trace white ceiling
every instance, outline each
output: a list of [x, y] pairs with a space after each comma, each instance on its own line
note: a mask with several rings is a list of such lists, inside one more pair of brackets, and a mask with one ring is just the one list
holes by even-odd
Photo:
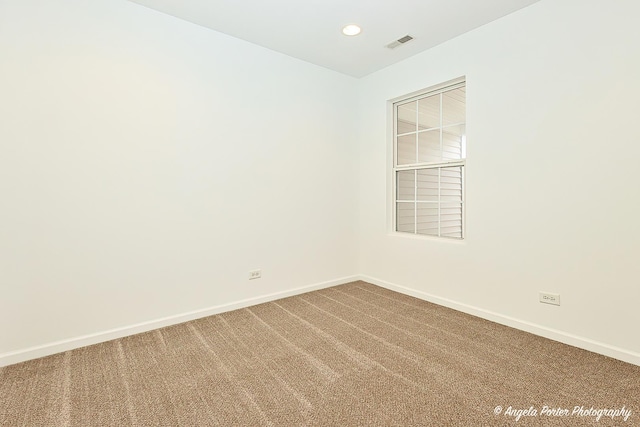
[[[136, 3], [288, 55], [315, 64], [355, 77], [361, 77], [397, 62], [529, 5], [540, 0], [250, 0], [129, 0]], [[347, 37], [341, 34], [342, 26], [354, 22], [364, 29], [359, 36]], [[414, 36], [413, 40], [392, 50], [385, 47], [389, 43], [408, 34]]]

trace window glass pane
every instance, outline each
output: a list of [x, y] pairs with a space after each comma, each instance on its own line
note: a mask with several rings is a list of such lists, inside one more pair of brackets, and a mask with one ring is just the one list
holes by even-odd
[[462, 238], [462, 203], [442, 203], [440, 210], [440, 221], [441, 237]]
[[417, 200], [422, 201], [438, 201], [439, 185], [438, 168], [431, 169], [422, 169], [417, 171]]
[[446, 167], [440, 169], [440, 200], [443, 202], [462, 202], [462, 167]]
[[410, 134], [406, 135], [397, 137], [397, 165], [403, 165], [416, 163], [416, 134]]
[[438, 162], [442, 160], [442, 156], [440, 146], [440, 133], [439, 129], [436, 129], [418, 133], [418, 162]]
[[442, 155], [444, 160], [456, 160], [464, 158], [466, 149], [464, 146], [466, 140], [465, 135], [465, 125], [455, 125], [443, 128], [442, 133]]
[[419, 116], [418, 129], [421, 130], [440, 127], [440, 94], [424, 98], [419, 100], [419, 111], [418, 118]]
[[417, 234], [438, 236], [438, 207], [437, 203], [417, 203]]
[[408, 203], [397, 202], [396, 205], [396, 224], [397, 222], [396, 230], [400, 232], [404, 232], [415, 233], [415, 203], [412, 202]]
[[466, 119], [465, 106], [466, 89], [464, 87], [442, 93], [443, 124], [443, 126], [454, 124], [465, 123]]
[[415, 177], [416, 171], [412, 170], [408, 171], [397, 171], [397, 200], [415, 200]]
[[416, 115], [417, 101], [412, 102], [400, 105], [397, 108], [397, 133], [401, 134], [409, 132], [416, 132]]

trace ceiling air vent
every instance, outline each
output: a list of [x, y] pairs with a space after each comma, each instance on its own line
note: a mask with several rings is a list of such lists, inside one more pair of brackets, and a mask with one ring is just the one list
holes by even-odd
[[393, 49], [414, 39], [413, 38], [413, 37], [409, 35], [400, 38], [386, 45], [387, 48], [392, 49]]

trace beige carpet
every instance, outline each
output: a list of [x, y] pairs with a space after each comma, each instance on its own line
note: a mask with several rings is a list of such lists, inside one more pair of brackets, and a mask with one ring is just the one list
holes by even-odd
[[[640, 426], [640, 367], [571, 347], [361, 282], [354, 282], [59, 354], [0, 369], [0, 426], [295, 426], [299, 425], [346, 426], [464, 426], [557, 425]], [[554, 416], [542, 413], [544, 406], [568, 411]], [[517, 420], [517, 410], [534, 409]]]

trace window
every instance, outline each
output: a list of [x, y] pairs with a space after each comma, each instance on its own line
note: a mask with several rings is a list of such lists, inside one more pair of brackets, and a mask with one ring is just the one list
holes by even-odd
[[466, 153], [466, 93], [464, 80], [459, 80], [425, 91], [418, 95], [393, 103], [394, 119], [394, 161], [393, 165], [394, 185], [394, 193], [395, 231], [399, 232], [459, 239], [464, 238], [464, 173]]

